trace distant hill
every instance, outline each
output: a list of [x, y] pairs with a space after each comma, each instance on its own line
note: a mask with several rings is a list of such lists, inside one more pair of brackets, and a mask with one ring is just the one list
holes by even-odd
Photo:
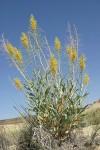
[[100, 99], [96, 101], [92, 104], [90, 104], [86, 110], [86, 112], [89, 112], [94, 110], [95, 112], [96, 109], [100, 109]]
[[17, 117], [19, 118], [14, 118], [2, 120], [0, 120], [0, 125], [4, 125], [13, 124], [23, 123], [23, 121], [21, 117]]

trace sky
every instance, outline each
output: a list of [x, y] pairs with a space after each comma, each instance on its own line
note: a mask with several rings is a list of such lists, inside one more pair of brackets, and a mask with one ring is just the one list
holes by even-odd
[[[90, 93], [87, 99], [87, 104], [92, 103], [100, 98], [100, 0], [83, 0], [85, 1], [79, 0], [7, 0], [0, 0], [0, 39], [2, 35], [17, 47], [19, 47], [20, 40], [20, 36], [22, 32], [27, 32], [29, 25], [29, 19], [31, 14], [34, 15], [38, 23], [39, 27], [41, 27], [44, 32], [45, 30], [46, 37], [51, 45], [57, 35], [61, 41], [65, 40], [67, 33], [67, 25], [69, 21], [71, 26], [75, 25], [78, 31], [79, 36], [80, 40], [80, 51], [86, 54], [87, 62], [86, 60], [87, 66], [87, 70], [89, 74], [90, 78], [90, 83], [87, 90]], [[4, 53], [0, 52], [0, 119], [5, 119], [20, 116], [13, 106], [20, 108], [20, 105], [25, 105], [24, 96], [20, 92], [18, 93], [12, 84], [10, 80], [16, 77], [21, 77], [17, 70], [9, 61]]]

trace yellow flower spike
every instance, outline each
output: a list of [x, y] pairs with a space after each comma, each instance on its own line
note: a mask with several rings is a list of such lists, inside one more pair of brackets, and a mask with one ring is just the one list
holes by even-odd
[[71, 47], [67, 47], [66, 50], [69, 58], [71, 58], [72, 54], [72, 48]]
[[71, 59], [73, 63], [76, 59], [77, 57], [77, 51], [75, 50], [73, 50], [71, 55]]
[[89, 76], [86, 74], [84, 77], [84, 85], [86, 85], [87, 86], [89, 82]]
[[16, 60], [21, 64], [22, 64], [22, 56], [20, 51], [16, 50], [15, 55]]
[[11, 55], [21, 64], [22, 64], [22, 57], [21, 52], [16, 49], [18, 48], [13, 47], [8, 41], [7, 45], [7, 49], [8, 51], [7, 52]]
[[55, 48], [58, 52], [60, 50], [61, 46], [59, 39], [56, 37], [55, 40]]
[[25, 33], [22, 33], [22, 35], [20, 39], [21, 39], [22, 43], [25, 47], [28, 47], [28, 42], [29, 44], [28, 39], [28, 38]]
[[73, 62], [76, 60], [77, 56], [77, 51], [74, 49], [70, 47], [67, 47], [66, 49], [68, 56], [71, 60]]
[[80, 69], [83, 70], [84, 70], [86, 65], [85, 66], [85, 61], [86, 59], [84, 55], [82, 55], [80, 59]]
[[6, 46], [7, 46], [8, 53], [11, 55], [15, 54], [14, 53], [14, 48], [8, 41]]
[[15, 84], [19, 90], [22, 90], [22, 86], [21, 81], [17, 78], [14, 79]]
[[32, 29], [32, 30], [36, 31], [37, 29], [37, 23], [34, 17], [35, 16], [31, 16], [30, 21], [30, 25]]
[[54, 56], [54, 54], [51, 54], [50, 57], [50, 68], [53, 75], [55, 76], [57, 71], [57, 61]]

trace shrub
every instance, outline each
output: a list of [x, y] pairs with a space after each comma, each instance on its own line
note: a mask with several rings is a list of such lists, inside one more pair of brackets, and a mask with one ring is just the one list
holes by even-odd
[[[87, 106], [83, 107], [83, 103], [88, 94], [87, 92], [84, 92], [84, 88], [88, 85], [89, 79], [89, 75], [85, 74], [86, 62], [85, 64], [86, 58], [84, 54], [80, 56], [79, 52], [78, 43], [78, 36], [75, 28], [75, 37], [71, 33], [70, 25], [68, 25], [69, 38], [69, 42], [63, 47], [60, 41], [56, 36], [53, 49], [52, 51], [50, 47], [46, 38], [38, 27], [35, 18], [31, 15], [30, 22], [30, 28], [27, 34], [22, 33], [21, 38], [22, 46], [22, 50], [20, 51], [9, 42], [2, 39], [3, 46], [5, 51], [8, 55], [22, 76], [25, 80], [24, 84], [17, 78], [14, 79], [14, 83], [20, 91], [22, 91], [25, 93], [29, 108], [27, 108], [28, 113], [32, 114], [34, 113], [37, 118], [41, 128], [46, 129], [54, 138], [59, 140], [63, 140], [70, 137], [70, 133], [74, 128], [78, 127], [82, 120], [84, 116], [82, 113]], [[66, 51], [61, 50], [66, 48]], [[67, 63], [61, 63], [65, 61]], [[62, 70], [67, 68], [67, 70]]]

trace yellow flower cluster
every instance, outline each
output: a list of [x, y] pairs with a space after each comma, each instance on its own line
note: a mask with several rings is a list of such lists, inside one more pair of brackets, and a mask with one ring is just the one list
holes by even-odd
[[19, 90], [22, 90], [22, 86], [21, 81], [17, 78], [14, 79], [15, 84]]
[[85, 66], [85, 61], [86, 59], [84, 55], [82, 55], [80, 59], [80, 69], [83, 70], [84, 70], [84, 69], [86, 65]]
[[28, 47], [28, 38], [25, 33], [22, 33], [22, 35], [20, 39], [21, 39], [22, 43], [25, 47]]
[[50, 57], [50, 68], [53, 75], [55, 76], [57, 71], [57, 61], [54, 56], [54, 54], [51, 54]]
[[37, 27], [37, 24], [35, 18], [32, 16], [31, 15], [30, 21], [30, 25], [32, 29], [32, 30], [36, 31]]
[[61, 46], [59, 45], [61, 45], [59, 40], [56, 36], [55, 41], [55, 48], [58, 52], [60, 50]]
[[84, 77], [84, 84], [87, 85], [88, 85], [89, 81], [89, 76], [86, 74]]
[[13, 55], [14, 53], [14, 48], [8, 41], [7, 43], [6, 47], [7, 45], [7, 50], [10, 55]]
[[77, 52], [78, 51], [74, 50], [72, 52], [71, 59], [73, 63], [76, 59], [77, 57]]
[[76, 49], [69, 47], [66, 48], [68, 56], [72, 61], [73, 63], [75, 61], [77, 57], [77, 53]]
[[13, 45], [8, 42], [6, 46], [7, 46], [7, 52], [13, 57], [21, 64], [22, 64], [22, 56], [20, 51], [18, 50], [16, 49], [18, 48], [13, 47]]
[[72, 50], [72, 48], [71, 47], [67, 47], [66, 50], [69, 58], [71, 58]]
[[22, 56], [20, 51], [16, 50], [15, 55], [16, 60], [21, 64], [22, 64]]

